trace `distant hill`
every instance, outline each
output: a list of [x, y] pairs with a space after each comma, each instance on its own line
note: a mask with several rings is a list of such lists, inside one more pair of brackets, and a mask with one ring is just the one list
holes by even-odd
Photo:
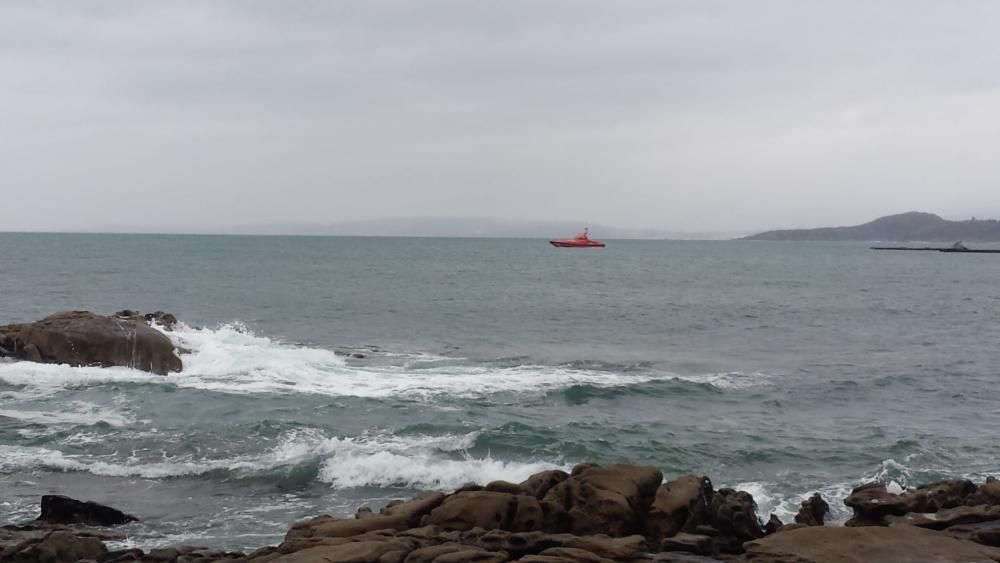
[[983, 220], [949, 221], [935, 214], [919, 212], [909, 212], [879, 218], [873, 221], [857, 226], [769, 231], [746, 237], [743, 240], [831, 241], [890, 241], [899, 242], [916, 241], [939, 242], [971, 241], [982, 242], [1000, 242], [1000, 223], [996, 220]]

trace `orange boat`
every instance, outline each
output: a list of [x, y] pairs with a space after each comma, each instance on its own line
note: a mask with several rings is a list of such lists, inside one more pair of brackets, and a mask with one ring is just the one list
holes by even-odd
[[585, 230], [571, 239], [561, 239], [549, 241], [552, 246], [564, 248], [602, 248], [607, 247], [605, 243], [597, 240], [589, 239], [589, 229], [585, 227]]

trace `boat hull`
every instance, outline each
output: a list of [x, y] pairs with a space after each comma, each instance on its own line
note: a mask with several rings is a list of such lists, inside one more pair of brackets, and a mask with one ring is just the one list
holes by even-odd
[[607, 247], [605, 243], [599, 241], [589, 240], [584, 241], [574, 240], [553, 240], [549, 241], [552, 246], [560, 248], [602, 248]]

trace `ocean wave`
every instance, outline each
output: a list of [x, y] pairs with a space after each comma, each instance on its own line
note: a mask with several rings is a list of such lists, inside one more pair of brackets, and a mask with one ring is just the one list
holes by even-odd
[[115, 427], [122, 427], [135, 422], [133, 418], [112, 408], [104, 407], [84, 401], [70, 401], [59, 405], [59, 411], [54, 411], [30, 409], [18, 409], [6, 408], [0, 409], [0, 417], [12, 419], [27, 423], [48, 426], [88, 426], [100, 424], [105, 424]]
[[719, 389], [739, 389], [769, 383], [768, 375], [760, 374], [727, 373], [688, 376], [652, 371], [637, 363], [609, 371], [604, 364], [589, 362], [550, 366], [504, 361], [496, 363], [417, 355], [419, 360], [399, 362], [349, 362], [332, 350], [296, 345], [257, 335], [240, 323], [228, 323], [215, 328], [193, 328], [180, 322], [173, 331], [163, 331], [179, 348], [186, 351], [182, 356], [185, 366], [181, 373], [160, 377], [125, 368], [97, 368], [25, 363], [0, 363], [0, 383], [23, 387], [18, 393], [41, 397], [50, 396], [64, 389], [75, 389], [111, 383], [131, 383], [172, 386], [235, 394], [286, 394], [301, 393], [368, 398], [408, 397], [426, 399], [442, 396], [469, 398], [505, 393], [538, 395], [575, 386], [587, 386], [600, 389], [635, 386], [653, 382], [679, 380], [707, 384]]
[[287, 432], [275, 447], [259, 454], [215, 459], [184, 456], [156, 459], [143, 458], [134, 453], [129, 457], [72, 455], [48, 448], [28, 446], [0, 446], [0, 473], [39, 470], [91, 473], [98, 476], [161, 479], [210, 475], [214, 478], [264, 479], [295, 486], [320, 480], [336, 488], [373, 487], [399, 487], [413, 489], [453, 489], [470, 482], [483, 483], [497, 479], [521, 480], [536, 472], [559, 466], [548, 462], [523, 462], [495, 460], [489, 455], [477, 458], [467, 453], [479, 436], [478, 432], [443, 436], [374, 434], [351, 437], [329, 437], [314, 428]]

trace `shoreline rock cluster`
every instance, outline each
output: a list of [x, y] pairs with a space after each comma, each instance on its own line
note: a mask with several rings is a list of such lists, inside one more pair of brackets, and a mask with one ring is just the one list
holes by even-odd
[[178, 321], [174, 315], [160, 311], [143, 315], [133, 310], [125, 310], [109, 316], [98, 315], [88, 311], [66, 311], [54, 314], [32, 323], [0, 325], [0, 358], [7, 357], [27, 361], [75, 366], [129, 367], [161, 375], [182, 371], [183, 364], [173, 343], [161, 332], [151, 327], [153, 322], [169, 330]]
[[804, 500], [794, 523], [783, 524], [773, 514], [765, 525], [749, 492], [714, 488], [708, 478], [688, 475], [664, 482], [660, 471], [649, 466], [580, 464], [569, 473], [557, 470], [541, 472], [520, 483], [497, 481], [484, 485], [468, 485], [449, 494], [430, 492], [406, 501], [394, 501], [377, 512], [362, 506], [352, 518], [321, 515], [292, 525], [281, 543], [244, 554], [186, 546], [150, 550], [132, 549], [109, 551], [103, 542], [123, 539], [112, 530], [68, 527], [68, 522], [109, 527], [135, 518], [110, 508], [56, 496], [43, 497], [42, 514], [36, 522], [0, 528], [0, 562], [45, 563], [80, 561], [99, 563], [152, 562], [175, 563], [309, 563], [332, 562], [359, 563], [615, 563], [744, 561], [762, 563], [808, 563], [880, 561], [939, 562], [1000, 561], [1000, 481], [990, 479], [979, 486], [967, 480], [940, 481], [896, 493], [880, 482], [857, 487], [844, 501], [855, 513], [845, 526], [825, 526], [829, 505], [818, 493]]

